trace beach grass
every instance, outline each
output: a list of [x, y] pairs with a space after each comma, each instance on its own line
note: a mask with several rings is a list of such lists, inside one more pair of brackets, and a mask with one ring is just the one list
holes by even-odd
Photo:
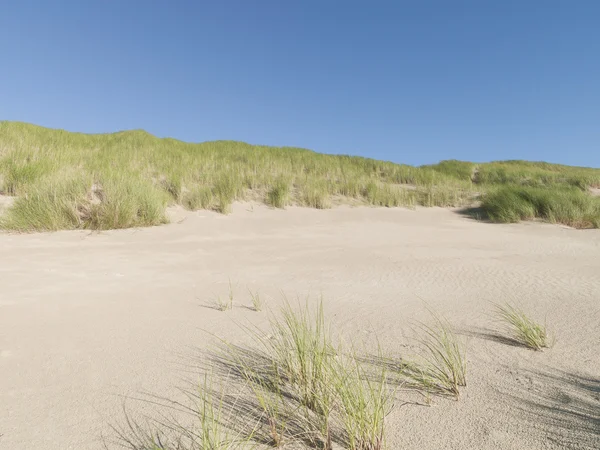
[[231, 421], [230, 415], [234, 413], [229, 407], [223, 385], [217, 390], [214, 385], [214, 378], [206, 373], [193, 391], [185, 392], [190, 401], [188, 405], [168, 399], [150, 398], [146, 401], [156, 404], [160, 404], [167, 409], [178, 410], [185, 413], [187, 420], [183, 421], [164, 416], [155, 418], [147, 417], [142, 421], [133, 418], [126, 414], [125, 425], [113, 426], [115, 438], [110, 440], [120, 448], [131, 450], [239, 450], [253, 448], [249, 445], [252, 434], [244, 435], [228, 425]]
[[337, 362], [332, 380], [341, 410], [342, 422], [344, 426], [346, 445], [350, 450], [383, 450], [386, 445], [385, 420], [393, 405], [393, 392], [387, 381], [387, 371], [385, 367], [380, 368], [374, 373], [369, 373], [354, 354], [350, 357], [340, 358]]
[[252, 305], [252, 309], [257, 312], [258, 312], [262, 311], [264, 304], [263, 298], [261, 296], [259, 290], [253, 291], [249, 288], [248, 287], [248, 291], [251, 298]]
[[332, 339], [329, 321], [325, 318], [322, 300], [311, 306], [299, 303], [296, 308], [286, 300], [283, 306], [276, 314], [271, 314], [269, 332], [264, 332], [251, 328], [247, 330], [259, 349], [250, 351], [226, 344], [220, 358], [221, 363], [225, 361], [225, 372], [240, 374], [245, 386], [250, 388], [249, 394], [254, 400], [254, 417], [259, 416], [262, 424], [255, 436], [259, 442], [275, 447], [281, 447], [293, 442], [303, 442], [313, 448], [332, 450], [334, 441], [354, 450], [378, 450], [384, 448], [385, 438], [385, 418], [393, 404], [392, 390], [388, 387], [386, 370], [371, 373], [354, 352], [346, 352]]
[[419, 323], [417, 342], [420, 348], [420, 352], [417, 360], [404, 362], [396, 365], [398, 373], [406, 382], [406, 386], [422, 391], [428, 395], [432, 393], [437, 394], [450, 395], [458, 399], [460, 395], [460, 388], [467, 385], [466, 343], [462, 342], [454, 332], [448, 321], [442, 317], [432, 312], [433, 324]]
[[505, 304], [494, 304], [496, 315], [499, 321], [504, 324], [506, 330], [510, 337], [528, 348], [539, 351], [550, 346], [550, 340], [546, 326], [535, 321], [521, 309], [513, 305], [507, 303]]
[[560, 187], [551, 189], [542, 187], [505, 186], [494, 190], [484, 196], [481, 207], [487, 216], [495, 222], [511, 223], [538, 218], [553, 223], [559, 223], [578, 228], [600, 228], [600, 198], [589, 195], [575, 187]]
[[438, 164], [416, 167], [354, 156], [320, 154], [300, 148], [260, 146], [231, 141], [218, 141], [195, 144], [168, 138], [162, 139], [140, 130], [103, 134], [85, 134], [45, 128], [25, 123], [2, 121], [0, 125], [0, 195], [16, 196], [16, 201], [0, 218], [0, 228], [20, 232], [48, 231], [64, 229], [109, 229], [160, 225], [167, 221], [165, 210], [170, 205], [181, 205], [189, 210], [208, 209], [225, 214], [230, 213], [233, 202], [250, 200], [263, 202], [275, 208], [297, 205], [321, 209], [344, 203], [385, 207], [407, 207], [424, 206], [455, 207], [472, 205], [483, 195], [483, 208], [491, 220], [503, 222], [536, 218], [578, 227], [600, 227], [599, 200], [588, 194], [587, 189], [600, 186], [600, 170], [521, 161], [510, 161], [479, 164], [459, 161], [443, 161]]

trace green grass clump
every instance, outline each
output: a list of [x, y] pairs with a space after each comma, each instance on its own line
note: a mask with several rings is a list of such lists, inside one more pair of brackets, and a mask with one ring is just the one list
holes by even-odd
[[332, 380], [341, 408], [341, 413], [346, 439], [347, 448], [351, 450], [382, 450], [385, 446], [385, 418], [391, 409], [393, 400], [392, 392], [387, 383], [387, 375], [385, 367], [374, 374], [368, 374], [355, 356], [343, 362], [337, 362]]
[[224, 174], [215, 181], [214, 190], [216, 201], [215, 209], [219, 212], [225, 214], [230, 212], [232, 203], [241, 196], [242, 189], [239, 180], [234, 176], [230, 174]]
[[30, 189], [26, 195], [17, 198], [13, 206], [0, 219], [0, 227], [21, 232], [44, 231], [52, 231], [81, 228], [97, 230], [116, 229], [163, 224], [167, 222], [165, 211], [167, 199], [164, 193], [149, 182], [131, 177], [126, 179], [108, 179], [103, 182], [95, 182], [89, 177], [57, 176], [43, 179]]
[[505, 324], [507, 330], [511, 337], [523, 345], [537, 351], [547, 348], [550, 344], [546, 326], [538, 323], [533, 320], [524, 312], [520, 309], [510, 304], [503, 304], [505, 305], [496, 304], [495, 307], [498, 318], [501, 322]]
[[290, 184], [286, 180], [280, 179], [270, 189], [267, 194], [267, 203], [272, 206], [276, 208], [284, 208], [289, 204], [290, 188]]
[[363, 366], [360, 358], [353, 353], [346, 354], [332, 340], [321, 302], [313, 309], [306, 305], [296, 309], [286, 302], [278, 314], [271, 317], [269, 333], [250, 330], [252, 336], [261, 347], [260, 353], [246, 353], [238, 347], [228, 346], [224, 358], [227, 373], [240, 373], [256, 402], [255, 410], [263, 420], [263, 425], [254, 436], [261, 442], [276, 447], [299, 440], [314, 448], [332, 450], [334, 440], [353, 450], [378, 450], [383, 448], [385, 437], [385, 418], [391, 409], [392, 395], [387, 383], [386, 370], [372, 373]]
[[259, 353], [246, 354], [237, 347], [227, 346], [224, 358], [228, 372], [240, 373], [256, 402], [252, 416], [262, 418], [262, 425], [255, 433], [256, 440], [278, 448], [286, 443], [300, 440], [327, 450], [331, 450], [333, 410], [335, 402], [333, 385], [335, 350], [330, 337], [328, 324], [323, 313], [322, 302], [314, 311], [306, 305], [296, 310], [286, 301], [279, 313], [270, 318], [270, 333], [265, 333], [252, 329], [247, 330], [261, 349]]
[[531, 220], [535, 218], [537, 214], [535, 207], [526, 197], [522, 195], [522, 188], [505, 187], [495, 192], [487, 194], [483, 199], [481, 207], [490, 220], [495, 222], [514, 223], [524, 220]]
[[497, 189], [484, 196], [481, 207], [491, 221], [508, 223], [539, 218], [554, 223], [559, 223], [578, 228], [600, 228], [600, 199], [591, 196], [575, 188], [564, 188], [556, 189], [525, 187], [510, 187]]
[[211, 209], [213, 205], [213, 193], [211, 188], [204, 186], [195, 186], [192, 191], [187, 192], [182, 195], [182, 203], [185, 208], [193, 211], [203, 209]]
[[[238, 359], [238, 362], [243, 362], [241, 366], [247, 385], [251, 391], [258, 407], [251, 411], [250, 423], [242, 423], [240, 428], [246, 430], [246, 433], [249, 437], [269, 446], [277, 448], [283, 447], [289, 439], [288, 432], [288, 422], [292, 422], [290, 407], [284, 396], [282, 389], [282, 385], [276, 376], [269, 379], [264, 379], [253, 372], [253, 364], [247, 364]], [[259, 426], [252, 426], [257, 415], [258, 419]]]
[[95, 202], [90, 203], [84, 219], [83, 227], [97, 230], [116, 229], [164, 224], [167, 220], [165, 213], [167, 198], [164, 193], [152, 184], [143, 180], [130, 177], [125, 179], [115, 178], [99, 183], [95, 193], [97, 197]]
[[81, 210], [87, 203], [86, 194], [88, 182], [84, 179], [78, 178], [72, 178], [62, 181], [58, 180], [46, 180], [38, 183], [29, 189], [27, 196], [18, 197], [13, 205], [0, 219], [0, 227], [21, 232], [44, 231], [54, 231], [68, 229], [75, 229], [81, 227], [85, 221]]
[[[391, 409], [392, 395], [387, 383], [386, 370], [381, 370], [374, 374], [367, 371], [355, 353], [346, 354], [339, 346], [334, 346], [323, 312], [323, 305], [320, 301], [315, 311], [311, 312], [307, 306], [296, 311], [287, 302], [279, 316], [271, 321], [271, 333], [268, 340], [263, 342], [268, 354], [273, 355], [280, 379], [276, 384], [289, 385], [288, 394], [299, 399], [304, 424], [318, 436], [319, 447], [330, 450], [336, 434], [350, 450], [379, 450], [385, 447], [385, 418]], [[343, 439], [334, 430], [338, 420], [341, 424]]]
[[314, 182], [305, 184], [302, 188], [302, 205], [318, 209], [327, 209], [331, 207], [331, 200], [326, 183], [322, 182]]
[[325, 320], [321, 301], [314, 313], [306, 306], [297, 312], [286, 302], [279, 315], [271, 319], [272, 334], [270, 338], [262, 341], [269, 354], [273, 355], [278, 362], [278, 367], [287, 381], [297, 388], [302, 404], [316, 412], [326, 409], [322, 402], [327, 380], [330, 360], [336, 353], [329, 332], [329, 328]]
[[225, 311], [233, 309], [234, 296], [234, 292], [233, 285], [230, 278], [228, 285], [228, 292], [227, 297], [225, 297], [218, 295], [213, 299], [209, 306], [219, 311]]

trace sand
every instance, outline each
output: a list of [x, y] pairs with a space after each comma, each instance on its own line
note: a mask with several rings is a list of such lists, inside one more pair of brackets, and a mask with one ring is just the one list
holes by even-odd
[[[205, 330], [244, 346], [247, 339], [236, 323], [266, 324], [266, 313], [251, 311], [247, 287], [258, 289], [271, 307], [278, 307], [283, 290], [289, 297], [310, 295], [313, 301], [322, 294], [326, 312], [340, 336], [370, 346], [377, 336], [383, 349], [399, 357], [411, 352], [414, 320], [428, 320], [425, 303], [448, 318], [468, 341], [468, 385], [459, 401], [435, 398], [431, 407], [402, 403], [402, 393], [388, 419], [389, 449], [600, 449], [600, 230], [580, 230], [540, 223], [499, 225], [477, 222], [454, 211], [434, 208], [415, 210], [341, 207], [325, 211], [297, 208], [276, 211], [259, 205], [237, 204], [229, 217], [209, 212], [186, 213], [174, 210], [174, 223], [162, 227], [97, 233], [77, 232], [25, 235], [0, 234], [0, 448], [19, 450], [100, 449], [102, 435], [110, 436], [109, 424], [121, 422], [124, 399], [144, 391], [168, 396], [191, 374], [189, 362], [211, 343]], [[507, 344], [495, 336], [497, 325], [489, 316], [490, 302], [515, 301], [548, 324], [557, 338], [553, 348], [542, 353]], [[227, 296], [229, 279], [234, 286], [234, 310], [222, 312], [206, 307], [216, 295]]]

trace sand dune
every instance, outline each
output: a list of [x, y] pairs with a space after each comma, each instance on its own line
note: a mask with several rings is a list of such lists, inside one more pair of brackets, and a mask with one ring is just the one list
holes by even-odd
[[[435, 399], [431, 407], [411, 404], [396, 407], [389, 417], [389, 449], [595, 449], [600, 443], [600, 232], [534, 223], [499, 225], [477, 222], [452, 211], [434, 208], [416, 210], [342, 207], [323, 211], [295, 208], [284, 211], [248, 204], [235, 204], [233, 215], [225, 216], [205, 211], [196, 213], [174, 212], [174, 223], [162, 227], [99, 233], [77, 232], [25, 235], [0, 234], [0, 449], [101, 449], [101, 434], [111, 436], [108, 424], [120, 421], [124, 398], [145, 391], [170, 396], [190, 373], [188, 362], [210, 343], [205, 330], [241, 345], [245, 337], [235, 322], [247, 321], [260, 327], [266, 325], [266, 313], [251, 311], [247, 287], [260, 290], [270, 306], [277, 307], [283, 290], [289, 297], [323, 295], [325, 310], [340, 335], [370, 345], [377, 336], [382, 347], [399, 357], [412, 351], [411, 323], [428, 318], [424, 303], [447, 317], [468, 340], [469, 382], [460, 400]], [[507, 344], [496, 335], [496, 325], [488, 316], [491, 301], [514, 301], [546, 321], [557, 337], [554, 347], [542, 353]], [[206, 307], [216, 295], [227, 295], [229, 279], [234, 287], [234, 309], [223, 313]]]

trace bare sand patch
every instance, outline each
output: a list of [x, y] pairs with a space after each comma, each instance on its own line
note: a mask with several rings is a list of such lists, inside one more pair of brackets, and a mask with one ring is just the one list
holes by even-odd
[[[600, 230], [576, 230], [539, 223], [500, 225], [478, 222], [444, 209], [385, 209], [341, 207], [322, 211], [299, 208], [276, 210], [259, 205], [237, 204], [229, 217], [206, 211], [191, 213], [173, 210], [174, 223], [163, 227], [93, 233], [81, 231], [22, 235], [0, 234], [0, 447], [15, 449], [101, 449], [100, 434], [111, 434], [107, 424], [120, 420], [124, 396], [138, 396], [141, 391], [173, 395], [183, 379], [195, 374], [189, 362], [210, 343], [204, 330], [241, 345], [247, 337], [234, 322], [266, 326], [266, 313], [250, 311], [251, 300], [247, 287], [260, 291], [268, 306], [280, 305], [282, 289], [290, 298], [323, 295], [325, 312], [341, 335], [370, 345], [377, 335], [381, 347], [400, 356], [412, 352], [411, 327], [415, 320], [428, 320], [423, 301], [449, 319], [468, 340], [469, 382], [460, 400], [435, 399], [431, 407], [399, 403], [388, 419], [390, 449], [593, 449], [600, 441]], [[553, 349], [535, 353], [504, 340], [488, 316], [491, 302], [515, 301], [547, 322], [557, 338]], [[234, 290], [234, 309], [223, 313], [206, 307], [215, 296], [228, 294], [230, 279]]]

